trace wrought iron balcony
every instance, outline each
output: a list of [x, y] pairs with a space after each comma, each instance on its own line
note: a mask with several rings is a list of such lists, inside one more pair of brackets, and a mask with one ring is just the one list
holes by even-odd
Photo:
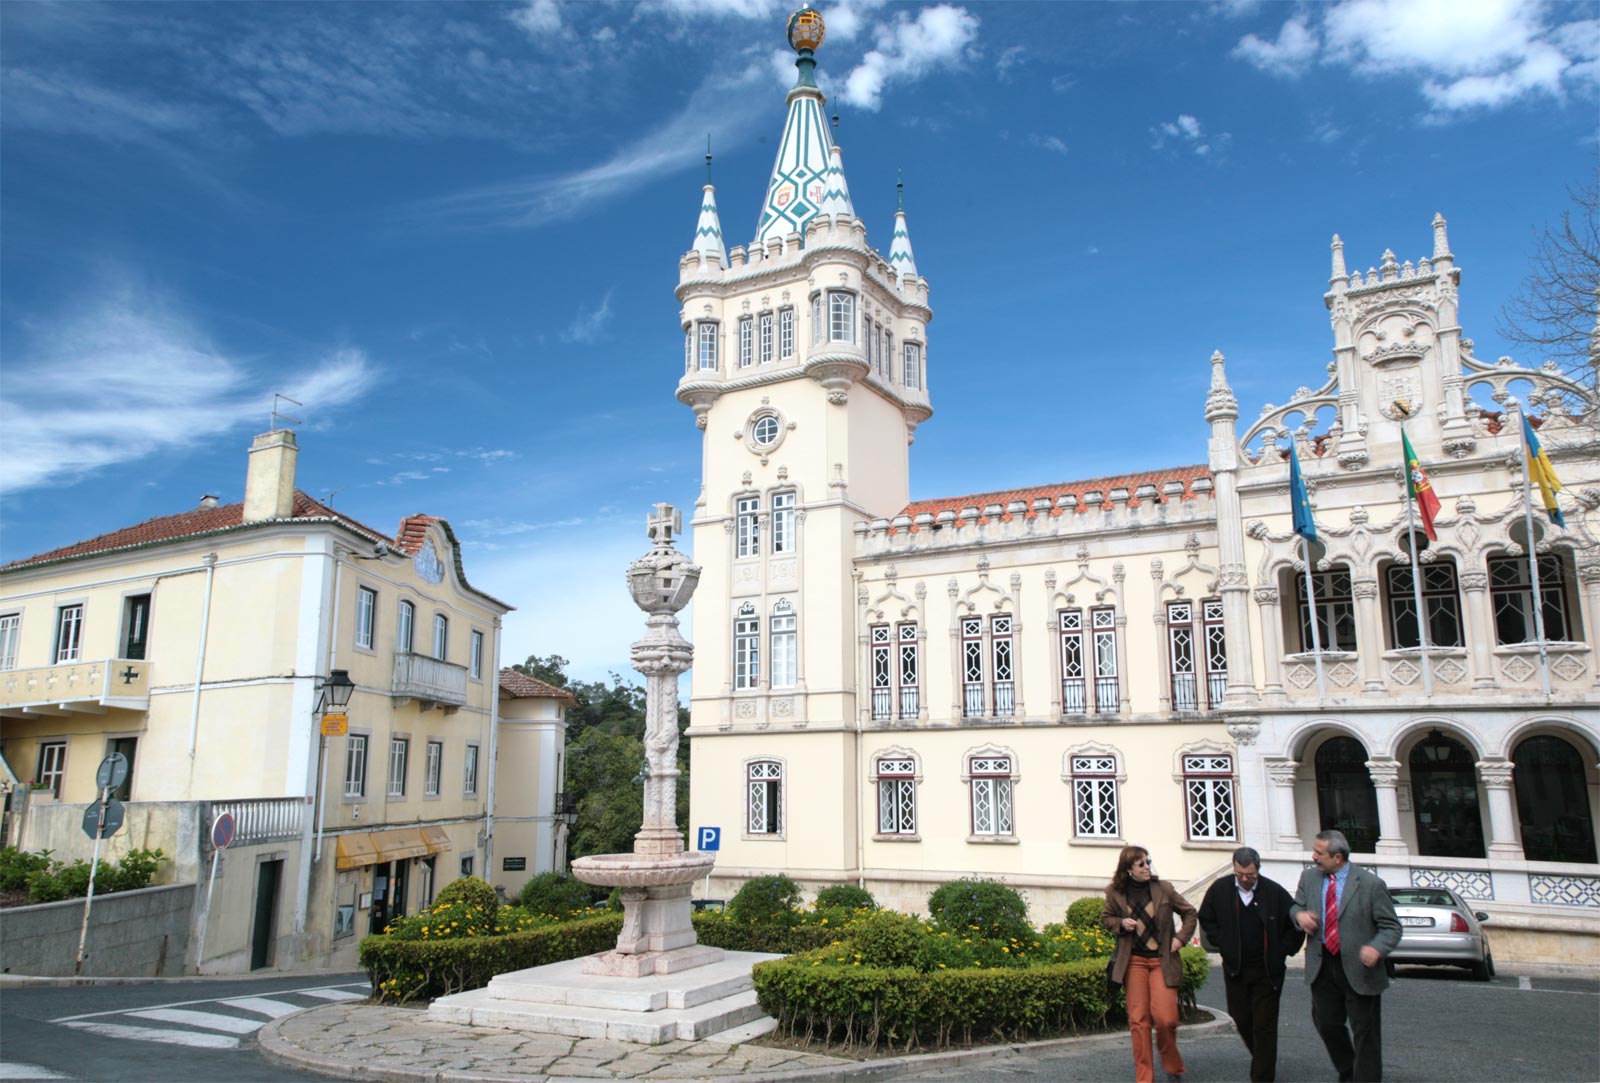
[[104, 714], [109, 709], [140, 712], [148, 710], [151, 666], [146, 660], [112, 658], [5, 671], [0, 674], [0, 713], [15, 717], [66, 716], [81, 714]]
[[437, 705], [448, 711], [453, 711], [465, 704], [468, 673], [466, 667], [420, 654], [397, 652], [395, 656], [394, 673], [391, 694], [397, 699], [418, 701], [426, 709]]

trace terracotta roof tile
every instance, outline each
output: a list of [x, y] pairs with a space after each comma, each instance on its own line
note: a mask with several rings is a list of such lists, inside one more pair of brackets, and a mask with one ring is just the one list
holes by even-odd
[[502, 668], [499, 673], [499, 684], [501, 692], [513, 698], [553, 698], [575, 703], [575, 696], [570, 691], [560, 688], [511, 668]]
[[1009, 504], [1019, 501], [1027, 505], [1026, 518], [1035, 518], [1038, 513], [1031, 507], [1036, 499], [1047, 498], [1053, 503], [1047, 514], [1054, 516], [1066, 513], [1060, 506], [1060, 497], [1071, 494], [1077, 500], [1076, 514], [1086, 513], [1085, 494], [1098, 491], [1104, 500], [1109, 501], [1111, 490], [1119, 488], [1127, 490], [1130, 507], [1142, 502], [1135, 494], [1141, 486], [1152, 485], [1156, 488], [1158, 501], [1167, 499], [1162, 491], [1168, 482], [1182, 482], [1184, 489], [1179, 499], [1186, 501], [1195, 499], [1199, 495], [1193, 490], [1194, 482], [1211, 478], [1208, 467], [1200, 464], [1015, 489], [915, 501], [907, 505], [899, 514], [914, 518], [924, 512], [936, 516], [949, 510], [959, 516], [964, 508], [976, 508], [981, 512], [977, 522], [988, 522], [982, 510], [991, 504], [1002, 507], [1001, 521], [1012, 519], [1012, 513], [1004, 510]]
[[402, 519], [396, 533], [396, 548], [405, 555], [413, 556], [420, 550], [429, 526], [434, 523], [440, 521], [438, 517], [417, 513]]

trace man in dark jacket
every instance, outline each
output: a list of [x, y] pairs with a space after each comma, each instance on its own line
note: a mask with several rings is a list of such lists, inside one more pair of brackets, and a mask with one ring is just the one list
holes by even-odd
[[1233, 854], [1233, 875], [1212, 883], [1199, 909], [1199, 923], [1209, 945], [1222, 956], [1228, 1010], [1251, 1056], [1250, 1080], [1254, 1083], [1275, 1080], [1279, 1003], [1286, 970], [1285, 959], [1299, 951], [1306, 935], [1289, 914], [1294, 899], [1281, 885], [1259, 874], [1260, 856], [1254, 848], [1241, 847]]

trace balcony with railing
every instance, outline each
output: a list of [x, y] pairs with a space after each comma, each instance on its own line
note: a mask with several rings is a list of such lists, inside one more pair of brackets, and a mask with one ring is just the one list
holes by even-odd
[[1065, 678], [1062, 682], [1062, 709], [1064, 714], [1087, 714], [1086, 693], [1086, 683], [1084, 679], [1080, 678]]
[[885, 721], [893, 718], [893, 694], [891, 689], [886, 687], [873, 688], [871, 700], [872, 710], [871, 716], [873, 721]]
[[1014, 696], [1014, 684], [1011, 680], [995, 681], [994, 688], [994, 715], [999, 716], [1010, 716], [1015, 713]]
[[450, 713], [465, 704], [468, 672], [466, 667], [420, 654], [397, 652], [395, 656], [394, 671], [391, 694], [398, 700], [416, 700], [426, 709], [437, 706]]
[[1098, 714], [1115, 714], [1120, 712], [1118, 677], [1114, 676], [1102, 676], [1095, 678], [1095, 709]]
[[151, 667], [144, 659], [111, 658], [4, 671], [0, 676], [0, 714], [12, 717], [63, 717], [82, 713], [101, 714], [108, 709], [141, 712], [148, 710]]
[[903, 686], [900, 690], [900, 719], [905, 720], [914, 720], [918, 718], [920, 709], [919, 689], [915, 686]]
[[234, 844], [247, 844], [300, 839], [312, 798], [306, 797], [280, 797], [213, 801], [206, 803], [202, 811], [202, 826], [208, 841], [210, 826], [220, 814], [227, 813], [233, 816], [235, 827]]
[[982, 682], [965, 682], [964, 687], [964, 697], [963, 716], [967, 718], [983, 718], [985, 705], [984, 688]]

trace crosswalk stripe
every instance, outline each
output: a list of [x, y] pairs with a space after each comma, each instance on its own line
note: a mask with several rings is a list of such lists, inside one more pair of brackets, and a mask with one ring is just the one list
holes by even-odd
[[107, 1037], [164, 1043], [201, 1048], [226, 1049], [236, 1049], [240, 1047], [240, 1038], [225, 1035], [95, 1022], [72, 1022], [65, 1025]]
[[274, 1019], [305, 1010], [303, 1006], [263, 997], [244, 997], [219, 1001], [218, 1003], [265, 1015]]
[[327, 988], [325, 989], [314, 989], [301, 991], [300, 995], [332, 1001], [342, 1001], [366, 999], [365, 995], [338, 988]]
[[238, 1034], [252, 1034], [264, 1025], [264, 1021], [220, 1014], [180, 1009], [167, 1009], [157, 1008], [153, 1009], [127, 1012], [130, 1016], [162, 1022], [166, 1022], [196, 1026], [207, 1029]]
[[0, 1062], [0, 1080], [12, 1081], [33, 1080], [56, 1080], [73, 1078], [64, 1074], [40, 1066], [17, 1062]]

